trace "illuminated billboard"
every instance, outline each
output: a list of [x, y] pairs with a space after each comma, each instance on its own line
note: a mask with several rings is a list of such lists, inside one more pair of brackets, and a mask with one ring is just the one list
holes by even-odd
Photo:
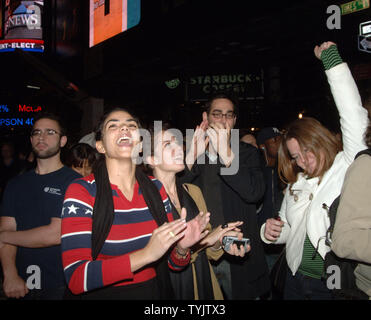
[[137, 25], [140, 20], [140, 0], [90, 0], [89, 29], [89, 47], [92, 47], [97, 44], [131, 28]]
[[44, 1], [28, 1], [6, 0], [2, 2], [4, 10], [3, 9], [4, 14], [2, 24], [2, 29], [3, 33], [0, 42], [0, 52], [13, 51], [16, 49], [21, 49], [26, 51], [43, 52], [44, 50], [43, 32], [42, 25], [42, 17], [44, 5]]
[[38, 104], [37, 105], [33, 105], [22, 103], [7, 103], [5, 104], [0, 102], [0, 129], [8, 128], [23, 127], [32, 127], [35, 115], [40, 112], [43, 111], [44, 107]]

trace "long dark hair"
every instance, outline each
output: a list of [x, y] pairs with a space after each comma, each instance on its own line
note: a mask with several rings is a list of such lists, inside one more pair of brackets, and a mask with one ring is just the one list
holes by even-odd
[[[95, 260], [99, 254], [110, 231], [114, 220], [114, 207], [112, 191], [105, 159], [103, 156], [98, 162], [93, 171], [96, 185], [96, 197], [93, 209], [92, 240], [92, 257]], [[152, 215], [158, 226], [162, 225], [163, 223], [168, 222], [167, 217], [160, 193], [155, 185], [144, 172], [137, 167], [135, 171], [135, 177], [138, 183], [144, 199]], [[159, 299], [172, 299], [174, 296], [170, 280], [167, 259], [167, 255], [165, 255], [154, 263], [156, 270], [156, 279], [159, 290]], [[96, 134], [96, 140], [99, 141], [102, 137], [102, 132], [103, 126], [106, 120], [111, 113], [117, 111], [123, 111], [133, 115], [132, 113], [123, 108], [115, 108], [104, 115], [99, 123]]]
[[[96, 186], [96, 197], [93, 208], [94, 216], [92, 228], [94, 232], [92, 234], [92, 258], [95, 260], [100, 252], [112, 226], [114, 215], [114, 206], [112, 194], [112, 190], [106, 165], [105, 157], [101, 155], [98, 160], [93, 169]], [[128, 109], [121, 107], [115, 107], [106, 112], [101, 118], [96, 129], [95, 136], [96, 141], [100, 141], [103, 137], [103, 130], [104, 124], [108, 117], [114, 112], [120, 111], [132, 114]], [[137, 120], [138, 125], [139, 127], [139, 121]], [[136, 119], [138, 118], [132, 117]]]

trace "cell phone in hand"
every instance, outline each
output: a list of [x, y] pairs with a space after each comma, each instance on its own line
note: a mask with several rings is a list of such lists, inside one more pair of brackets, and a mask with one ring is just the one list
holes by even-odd
[[241, 246], [244, 246], [246, 252], [247, 250], [247, 245], [250, 244], [250, 239], [246, 238], [242, 238], [241, 240], [236, 237], [232, 236], [224, 236], [222, 242], [223, 247], [224, 245], [224, 250], [227, 251], [229, 251], [232, 244], [236, 244], [239, 250]]

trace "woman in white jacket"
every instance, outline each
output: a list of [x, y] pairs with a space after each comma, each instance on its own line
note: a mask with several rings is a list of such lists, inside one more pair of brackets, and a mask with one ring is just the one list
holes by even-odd
[[262, 240], [267, 243], [286, 244], [286, 257], [289, 269], [286, 279], [284, 299], [331, 299], [331, 294], [326, 285], [321, 279], [325, 272], [323, 263], [325, 255], [330, 249], [325, 242], [326, 231], [329, 225], [328, 208], [334, 200], [340, 193], [346, 171], [357, 153], [366, 148], [362, 141], [362, 136], [368, 124], [367, 111], [362, 106], [358, 90], [347, 64], [342, 62], [335, 44], [331, 42], [325, 42], [320, 47], [316, 46], [314, 50], [315, 56], [323, 62], [328, 80], [340, 117], [340, 121], [343, 143], [342, 152], [338, 142], [332, 133], [313, 118], [306, 118], [292, 122], [283, 137], [279, 152], [279, 170], [281, 177], [285, 179], [288, 185], [282, 205], [279, 213], [280, 219], [268, 219], [261, 229]]

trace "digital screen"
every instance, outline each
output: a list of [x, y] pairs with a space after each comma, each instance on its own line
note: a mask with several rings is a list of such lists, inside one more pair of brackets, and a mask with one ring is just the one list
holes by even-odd
[[0, 129], [4, 128], [19, 127], [31, 127], [33, 124], [35, 114], [39, 112], [43, 111], [43, 106], [37, 105], [31, 105], [23, 103], [11, 104], [0, 104]]
[[23, 39], [13, 39], [9, 40], [0, 40], [0, 52], [14, 51], [16, 49], [21, 49], [25, 51], [43, 52], [44, 50], [44, 42], [43, 40]]
[[366, 25], [362, 27], [362, 35], [370, 34], [371, 32], [371, 21], [370, 24]]
[[85, 36], [84, 30], [81, 26], [82, 21], [85, 21], [85, 16], [84, 12], [87, 6], [83, 5], [85, 1], [57, 0], [55, 3], [56, 20], [55, 25], [55, 37], [56, 53], [61, 56], [68, 57], [78, 56], [84, 54], [82, 53]]
[[13, 51], [17, 49], [28, 51], [43, 52], [44, 50], [43, 32], [42, 25], [42, 12], [43, 14], [44, 1], [26, 1], [6, 0], [3, 2], [4, 14], [2, 22], [2, 29], [3, 33], [0, 42], [0, 52], [9, 51]]
[[93, 47], [95, 45], [135, 26], [140, 22], [140, 0], [90, 0], [89, 12], [89, 47]]

